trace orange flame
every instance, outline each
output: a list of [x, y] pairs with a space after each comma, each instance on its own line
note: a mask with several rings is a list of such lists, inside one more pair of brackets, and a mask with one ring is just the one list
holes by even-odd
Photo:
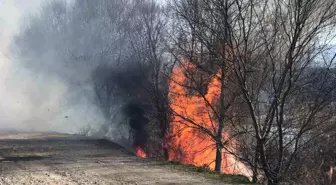
[[[173, 112], [173, 116], [169, 133], [165, 142], [167, 147], [169, 160], [181, 162], [185, 164], [191, 164], [197, 166], [205, 166], [213, 170], [215, 167], [216, 150], [215, 141], [206, 133], [197, 127], [193, 122], [205, 128], [215, 135], [218, 123], [214, 117], [215, 112], [213, 110], [210, 106], [215, 107], [220, 95], [221, 82], [215, 77], [213, 77], [208, 85], [207, 93], [204, 97], [198, 96], [192, 96], [188, 94], [187, 89], [182, 86], [186, 78], [184, 73], [185, 69], [196, 68], [193, 64], [185, 62], [180, 66], [173, 69], [169, 86], [169, 98]], [[249, 175], [248, 169], [241, 163], [236, 160], [234, 156], [223, 153], [222, 156], [222, 173]], [[228, 134], [224, 134], [224, 140], [228, 138]]]
[[139, 146], [138, 145], [135, 149], [136, 153], [137, 156], [142, 158], [146, 158], [147, 156], [143, 149]]

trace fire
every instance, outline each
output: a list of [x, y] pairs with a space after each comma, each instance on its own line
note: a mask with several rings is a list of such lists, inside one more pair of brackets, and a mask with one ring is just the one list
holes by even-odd
[[[169, 85], [169, 97], [173, 114], [170, 130], [166, 140], [166, 145], [168, 152], [169, 160], [181, 162], [185, 164], [191, 164], [197, 166], [205, 166], [213, 170], [215, 167], [216, 148], [214, 140], [209, 135], [197, 128], [189, 122], [191, 121], [198, 124], [206, 128], [215, 134], [217, 126], [217, 122], [214, 118], [214, 113], [210, 106], [215, 107], [220, 95], [220, 81], [215, 76], [210, 80], [205, 98], [200, 96], [192, 96], [188, 94], [187, 89], [182, 86], [182, 85], [186, 79], [184, 72], [186, 68], [195, 68], [191, 63], [182, 63], [181, 66], [175, 67], [172, 72], [171, 79]], [[222, 153], [222, 173], [235, 174], [241, 174], [249, 177], [248, 169], [241, 163], [236, 160], [234, 156]], [[228, 134], [224, 134], [224, 139], [228, 139]], [[208, 104], [205, 100], [209, 102]]]
[[147, 156], [143, 149], [139, 146], [138, 145], [135, 149], [136, 153], [136, 155], [142, 158], [146, 158]]

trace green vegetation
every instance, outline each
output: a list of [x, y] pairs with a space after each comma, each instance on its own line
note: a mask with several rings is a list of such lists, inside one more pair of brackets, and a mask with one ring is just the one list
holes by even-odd
[[199, 167], [191, 165], [187, 165], [176, 162], [171, 161], [166, 163], [176, 169], [188, 172], [192, 172], [201, 173], [207, 178], [213, 179], [220, 180], [227, 183], [234, 184], [252, 184], [256, 185], [258, 184], [251, 183], [247, 177], [240, 175], [221, 174], [217, 172], [211, 170], [205, 167]]

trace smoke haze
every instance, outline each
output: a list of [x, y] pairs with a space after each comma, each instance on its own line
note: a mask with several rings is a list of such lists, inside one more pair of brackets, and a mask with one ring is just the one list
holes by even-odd
[[[57, 65], [48, 65], [40, 66], [35, 62], [33, 68], [40, 68], [38, 71], [28, 68], [27, 63], [32, 58], [27, 57], [26, 61], [11, 54], [11, 44], [15, 35], [19, 33], [21, 28], [29, 15], [36, 14], [41, 8], [42, 0], [33, 0], [29, 1], [21, 0], [0, 0], [0, 97], [0, 130], [5, 131], [53, 131], [71, 133], [77, 133], [80, 129], [89, 124], [94, 128], [98, 128], [104, 121], [101, 115], [95, 106], [92, 106], [92, 95], [90, 87], [85, 84], [79, 87], [68, 82], [67, 79], [61, 78], [62, 74], [50, 73], [55, 70], [63, 71], [67, 70], [65, 66]], [[52, 64], [55, 59], [52, 54], [48, 53], [40, 56], [45, 60], [47, 64]], [[80, 75], [79, 71], [67, 71], [67, 73], [73, 76]], [[87, 74], [87, 79], [90, 75], [84, 72], [84, 70], [82, 74]]]

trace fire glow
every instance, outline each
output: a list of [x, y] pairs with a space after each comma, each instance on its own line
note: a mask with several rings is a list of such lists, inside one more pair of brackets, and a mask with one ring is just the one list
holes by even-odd
[[[191, 69], [196, 67], [189, 62], [184, 62], [179, 66], [175, 67], [172, 72], [169, 84], [169, 94], [170, 106], [173, 112], [173, 116], [170, 125], [170, 129], [164, 141], [164, 144], [168, 151], [168, 160], [173, 161], [178, 161], [184, 164], [191, 164], [197, 166], [204, 166], [214, 171], [215, 165], [216, 152], [215, 141], [210, 136], [200, 129], [190, 122], [193, 122], [199, 124], [211, 131], [215, 134], [218, 123], [214, 118], [214, 112], [209, 106], [215, 107], [220, 95], [220, 81], [215, 77], [212, 78], [209, 83], [207, 88], [207, 92], [204, 97], [200, 96], [192, 96], [188, 94], [187, 88], [183, 87], [183, 85], [187, 79], [184, 73], [186, 69]], [[240, 174], [249, 177], [251, 176], [250, 170], [242, 163], [237, 160], [234, 156], [223, 152], [222, 157], [222, 167], [221, 172], [228, 174]], [[146, 154], [141, 147], [136, 147], [136, 152], [139, 157], [145, 158]], [[225, 132], [222, 140], [227, 140], [229, 136]], [[210, 105], [205, 102], [208, 101]]]
[[136, 154], [137, 156], [142, 158], [146, 158], [147, 156], [143, 149], [139, 146], [135, 148]]
[[[193, 124], [191, 122], [198, 124], [210, 131], [215, 135], [218, 123], [214, 118], [214, 113], [210, 106], [215, 107], [220, 95], [220, 91], [221, 83], [216, 76], [211, 79], [207, 88], [207, 93], [203, 96], [193, 96], [189, 95], [187, 89], [182, 85], [187, 80], [184, 73], [186, 69], [196, 68], [190, 63], [185, 62], [173, 69], [169, 86], [169, 97], [173, 114], [172, 121], [170, 125], [170, 131], [166, 141], [168, 150], [169, 160], [174, 161], [178, 161], [185, 164], [191, 164], [197, 166], [205, 166], [214, 171], [215, 165], [216, 152], [215, 141], [210, 136]], [[222, 167], [221, 172], [229, 174], [241, 174], [249, 177], [249, 171], [242, 162], [237, 161], [233, 155], [222, 153]], [[228, 134], [225, 133], [223, 137], [224, 141], [228, 139]]]

